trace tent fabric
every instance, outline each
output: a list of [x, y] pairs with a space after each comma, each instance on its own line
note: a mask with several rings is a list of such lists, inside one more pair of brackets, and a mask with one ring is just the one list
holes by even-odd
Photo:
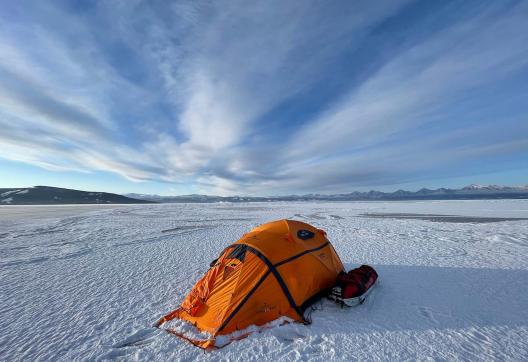
[[[158, 321], [157, 326], [171, 319], [177, 318], [193, 324], [196, 328], [213, 336], [229, 334], [246, 328], [252, 325], [260, 326], [284, 316], [298, 322], [307, 322], [303, 315], [304, 311], [317, 296], [333, 287], [339, 273], [343, 271], [342, 262], [323, 231], [303, 222], [290, 220], [279, 220], [259, 226], [243, 236], [240, 240], [227, 247], [206, 273], [195, 285], [178, 309], [170, 313]], [[212, 342], [194, 344], [204, 348], [209, 347]], [[179, 335], [176, 331], [170, 332]]]

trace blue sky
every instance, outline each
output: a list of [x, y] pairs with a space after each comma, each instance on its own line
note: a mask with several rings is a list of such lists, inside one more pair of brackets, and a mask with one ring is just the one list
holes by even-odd
[[185, 194], [189, 193], [273, 195], [314, 192], [333, 193], [371, 189], [388, 190], [463, 186], [470, 183], [528, 184], [528, 1], [395, 1], [224, 1], [60, 1], [4, 2], [0, 8], [0, 187], [46, 185], [123, 193]]

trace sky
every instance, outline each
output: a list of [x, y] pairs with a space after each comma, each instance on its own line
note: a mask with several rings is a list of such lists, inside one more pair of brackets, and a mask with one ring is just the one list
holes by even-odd
[[275, 195], [313, 193], [337, 193], [375, 189], [383, 191], [462, 186], [472, 183], [517, 185], [528, 184], [528, 1], [513, 1], [163, 1], [7, 1], [0, 8], [0, 188], [45, 185], [99, 191], [169, 195], [197, 193], [223, 195]]

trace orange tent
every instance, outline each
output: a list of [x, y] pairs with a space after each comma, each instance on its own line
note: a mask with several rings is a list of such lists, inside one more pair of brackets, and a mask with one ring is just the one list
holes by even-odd
[[163, 317], [157, 322], [156, 327], [172, 319], [177, 318], [191, 323], [199, 330], [210, 334], [211, 338], [207, 340], [193, 340], [174, 330], [167, 330], [202, 348], [214, 348], [215, 336], [224, 335], [247, 328], [252, 325], [260, 326], [284, 316], [303, 323], [308, 323], [304, 316], [304, 310], [314, 301], [334, 285], [338, 274], [343, 270], [343, 264], [328, 240], [324, 231], [302, 222], [290, 220], [279, 220], [259, 226], [243, 236], [240, 240], [226, 248], [203, 277], [194, 286], [179, 308]]

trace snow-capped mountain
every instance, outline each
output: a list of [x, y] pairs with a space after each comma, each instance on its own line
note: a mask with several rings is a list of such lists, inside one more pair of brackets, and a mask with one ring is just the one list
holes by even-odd
[[471, 191], [523, 191], [528, 191], [528, 185], [514, 186], [491, 185], [486, 185], [472, 184], [462, 188], [462, 190]]
[[318, 194], [276, 196], [263, 197], [241, 196], [230, 196], [224, 197], [220, 196], [198, 195], [194, 194], [190, 195], [172, 196], [149, 195], [139, 194], [126, 194], [125, 196], [158, 202], [171, 203], [183, 203], [187, 202], [192, 203], [215, 202], [254, 202], [277, 201], [359, 201], [382, 200], [418, 200], [481, 199], [521, 199], [528, 198], [528, 185], [520, 186], [479, 185], [473, 184], [459, 189], [440, 188], [435, 190], [424, 188], [414, 192], [412, 191], [398, 190], [391, 193], [377, 191], [361, 192], [356, 191], [349, 193], [324, 195]]
[[103, 192], [91, 192], [44, 186], [38, 186], [26, 188], [0, 188], [0, 205], [31, 204], [123, 204], [156, 202], [169, 203], [200, 203], [223, 202], [256, 202], [279, 201], [330, 201], [413, 200], [484, 199], [528, 199], [528, 185], [516, 186], [482, 185], [473, 184], [459, 189], [440, 188], [433, 190], [425, 188], [415, 191], [398, 190], [394, 192], [385, 192], [375, 191], [361, 192], [355, 191], [350, 193], [334, 194], [317, 194], [274, 196], [261, 197], [257, 196], [222, 196], [193, 194], [189, 195], [167, 196], [140, 194], [129, 194], [121, 195]]

